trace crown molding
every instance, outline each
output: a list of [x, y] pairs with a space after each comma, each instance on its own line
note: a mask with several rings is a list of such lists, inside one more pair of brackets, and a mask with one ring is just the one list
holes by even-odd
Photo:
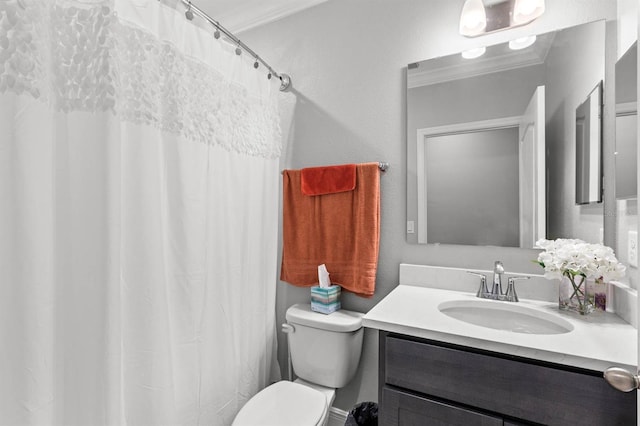
[[235, 33], [239, 33], [273, 22], [328, 1], [326, 0], [296, 0], [294, 1], [266, 2], [264, 1], [258, 3], [259, 7], [254, 3], [249, 2], [245, 3], [240, 3], [239, 7], [235, 7], [232, 12], [225, 14], [219, 15], [219, 19], [222, 24], [231, 31]]
[[529, 48], [521, 50], [511, 50], [505, 47], [507, 43], [487, 47], [487, 53], [481, 57], [474, 59], [463, 59], [459, 53], [445, 57], [422, 61], [418, 63], [410, 64], [407, 76], [407, 88], [413, 88], [456, 80], [519, 68], [543, 64], [546, 58], [553, 41], [553, 35], [538, 36], [535, 44]]

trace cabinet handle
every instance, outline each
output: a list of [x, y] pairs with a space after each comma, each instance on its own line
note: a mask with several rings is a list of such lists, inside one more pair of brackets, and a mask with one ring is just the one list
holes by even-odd
[[614, 388], [623, 392], [629, 392], [638, 389], [640, 386], [640, 380], [638, 375], [635, 375], [625, 369], [617, 367], [610, 367], [603, 372], [604, 379]]

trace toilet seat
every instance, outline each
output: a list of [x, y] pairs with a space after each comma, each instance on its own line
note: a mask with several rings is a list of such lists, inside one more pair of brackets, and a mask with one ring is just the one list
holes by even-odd
[[281, 381], [267, 387], [250, 399], [240, 411], [233, 422], [233, 426], [316, 426], [323, 425], [328, 412], [326, 397], [320, 392], [298, 383], [286, 381]]

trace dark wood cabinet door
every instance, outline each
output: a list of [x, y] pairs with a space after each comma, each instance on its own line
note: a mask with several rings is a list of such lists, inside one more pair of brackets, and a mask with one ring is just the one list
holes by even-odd
[[442, 400], [491, 412], [512, 419], [523, 419], [528, 422], [553, 426], [585, 426], [636, 425], [636, 395], [619, 392], [606, 383], [601, 373], [527, 361], [514, 357], [504, 357], [484, 351], [465, 349], [452, 345], [444, 345], [422, 340], [410, 339], [391, 335], [382, 340], [384, 354], [381, 359], [384, 363], [380, 378], [385, 385]]
[[382, 405], [380, 425], [391, 426], [467, 426], [471, 425], [484, 426], [503, 426], [503, 419], [469, 410], [452, 405], [385, 387], [382, 392]]

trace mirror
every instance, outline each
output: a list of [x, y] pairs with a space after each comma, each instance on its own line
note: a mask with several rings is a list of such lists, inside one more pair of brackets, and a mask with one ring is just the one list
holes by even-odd
[[474, 59], [464, 59], [460, 53], [409, 64], [407, 73], [407, 242], [499, 246], [532, 248], [537, 238], [580, 237], [574, 230], [588, 226], [595, 228], [596, 235], [603, 225], [602, 204], [575, 206], [575, 154], [576, 110], [598, 83], [604, 79], [605, 43], [605, 22], [599, 21], [536, 36], [533, 44], [522, 48], [505, 43], [486, 47], [485, 54]]
[[576, 204], [602, 203], [602, 86], [600, 82], [576, 110]]
[[637, 124], [637, 42], [634, 42], [615, 64], [616, 91], [616, 199], [637, 199], [637, 146], [636, 142]]

